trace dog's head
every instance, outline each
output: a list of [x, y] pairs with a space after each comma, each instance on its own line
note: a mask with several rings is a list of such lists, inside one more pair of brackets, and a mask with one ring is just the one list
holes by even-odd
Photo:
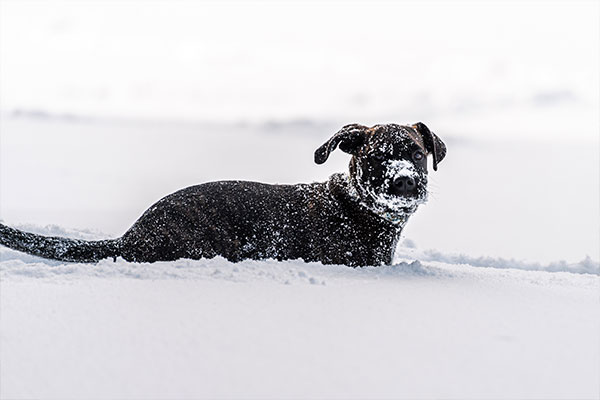
[[438, 163], [442, 161], [446, 153], [446, 145], [421, 122], [408, 126], [394, 124], [376, 125], [371, 128], [356, 124], [346, 125], [315, 152], [315, 163], [320, 164], [325, 162], [333, 150], [337, 147], [353, 156], [350, 165], [350, 177], [351, 187], [362, 203], [377, 213], [384, 215], [403, 215], [413, 213], [419, 205], [427, 200], [427, 156], [431, 155], [433, 159], [433, 169], [437, 170]]

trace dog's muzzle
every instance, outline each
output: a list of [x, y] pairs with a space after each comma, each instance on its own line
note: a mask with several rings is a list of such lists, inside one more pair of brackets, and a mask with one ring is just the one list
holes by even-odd
[[422, 195], [424, 189], [422, 184], [426, 184], [426, 179], [421, 180], [422, 174], [417, 173], [412, 164], [404, 160], [389, 161], [387, 173], [387, 192], [389, 195], [412, 198]]
[[395, 195], [406, 196], [417, 196], [418, 179], [413, 177], [405, 176], [395, 178], [390, 186], [390, 190], [391, 194]]
[[423, 173], [419, 173], [411, 162], [404, 160], [389, 160], [384, 165], [385, 169], [382, 183], [378, 186], [368, 185], [369, 180], [363, 181], [360, 173], [363, 169], [357, 168], [359, 172], [353, 181], [351, 192], [364, 206], [376, 214], [389, 221], [400, 226], [405, 222], [409, 215], [415, 211], [419, 204], [426, 202], [427, 198], [427, 192], [426, 188], [427, 178]]

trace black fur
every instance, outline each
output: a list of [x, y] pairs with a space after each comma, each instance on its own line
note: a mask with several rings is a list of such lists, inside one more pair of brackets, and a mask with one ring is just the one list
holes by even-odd
[[[336, 146], [353, 155], [349, 175], [335, 174], [325, 183], [289, 185], [269, 185], [255, 182], [233, 181], [212, 182], [186, 188], [165, 197], [148, 209], [121, 238], [111, 240], [87, 241], [37, 235], [0, 225], [0, 244], [41, 257], [67, 261], [94, 262], [105, 258], [122, 256], [125, 260], [136, 262], [168, 261], [183, 258], [196, 259], [222, 256], [231, 261], [272, 258], [277, 260], [296, 259], [354, 266], [389, 264], [404, 224], [426, 195], [426, 165], [424, 156], [415, 161], [415, 152], [429, 153], [427, 141], [414, 126], [380, 125], [370, 128], [355, 124], [346, 126], [315, 152], [315, 162], [323, 163]], [[395, 160], [409, 160], [416, 188], [410, 192], [400, 190], [390, 179], [389, 164]], [[406, 205], [388, 208], [375, 203], [380, 194], [392, 199], [407, 197]], [[445, 156], [437, 153], [437, 163]]]
[[10, 248], [40, 257], [64, 261], [81, 262], [95, 262], [108, 257], [116, 258], [120, 254], [119, 240], [88, 241], [58, 237], [48, 237], [22, 231], [0, 224], [0, 244]]

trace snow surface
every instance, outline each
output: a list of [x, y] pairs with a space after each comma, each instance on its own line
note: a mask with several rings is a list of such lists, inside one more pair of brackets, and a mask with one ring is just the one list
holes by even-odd
[[[600, 320], [598, 304], [600, 266], [592, 261], [551, 273], [543, 267], [526, 265], [498, 259], [477, 260], [424, 252], [401, 245], [394, 266], [353, 268], [295, 261], [245, 261], [234, 264], [221, 258], [140, 264], [106, 260], [94, 265], [49, 261], [2, 248], [0, 252], [0, 397], [5, 398], [495, 398], [596, 398], [600, 385]], [[104, 236], [98, 233], [29, 226], [30, 230], [91, 239]]]

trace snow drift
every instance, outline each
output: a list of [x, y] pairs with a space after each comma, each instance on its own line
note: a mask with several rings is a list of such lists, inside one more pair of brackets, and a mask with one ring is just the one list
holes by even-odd
[[[56, 262], [33, 257], [4, 248], [0, 249], [1, 396], [15, 398], [136, 398], [145, 397], [210, 398], [420, 398], [443, 397], [478, 398], [591, 398], [597, 395], [600, 372], [599, 321], [596, 296], [600, 287], [597, 263], [532, 265], [498, 259], [479, 260], [405, 247], [400, 247], [393, 266], [354, 268], [300, 262], [248, 261], [233, 264], [221, 258], [142, 264], [105, 260], [94, 265]], [[30, 230], [90, 239], [104, 236], [98, 232], [28, 226]], [[548, 271], [562, 265], [562, 271]]]

